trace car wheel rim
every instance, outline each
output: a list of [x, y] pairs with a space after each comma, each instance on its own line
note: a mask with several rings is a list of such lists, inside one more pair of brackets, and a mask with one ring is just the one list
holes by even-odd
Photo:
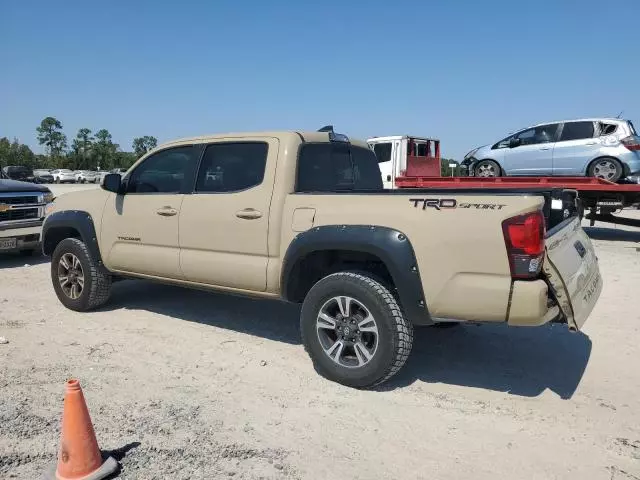
[[75, 300], [79, 298], [83, 292], [85, 283], [84, 274], [81, 263], [77, 256], [71, 253], [65, 253], [60, 259], [58, 266], [58, 277], [59, 283], [64, 294], [69, 298]]
[[373, 316], [363, 303], [351, 297], [345, 296], [338, 296], [330, 299], [322, 306], [317, 317], [316, 324], [317, 337], [324, 352], [334, 363], [347, 368], [360, 368], [369, 363], [374, 357], [377, 351], [379, 339], [377, 323]]
[[600, 161], [595, 165], [594, 170], [594, 176], [600, 178], [607, 180], [611, 180], [611, 179], [615, 178], [617, 171], [616, 167], [612, 161]]
[[493, 177], [497, 176], [497, 172], [496, 171], [495, 166], [494, 166], [490, 164], [480, 164], [477, 168], [477, 176], [482, 177]]

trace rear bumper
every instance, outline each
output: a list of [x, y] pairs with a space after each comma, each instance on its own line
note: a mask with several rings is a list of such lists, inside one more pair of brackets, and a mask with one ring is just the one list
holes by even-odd
[[516, 326], [539, 326], [556, 319], [562, 315], [558, 305], [550, 305], [549, 298], [549, 288], [546, 282], [542, 280], [535, 280], [533, 281], [514, 281], [510, 301], [510, 306], [507, 320], [509, 325]]
[[628, 151], [623, 155], [621, 156], [626, 176], [636, 175], [640, 173], [640, 152], [634, 151]]

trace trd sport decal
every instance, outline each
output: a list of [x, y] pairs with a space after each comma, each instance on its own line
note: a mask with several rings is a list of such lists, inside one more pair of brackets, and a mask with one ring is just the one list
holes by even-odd
[[495, 210], [500, 210], [507, 204], [477, 203], [460, 203], [455, 199], [440, 199], [418, 198], [410, 198], [409, 201], [412, 202], [414, 207], [417, 208], [421, 207], [422, 211], [428, 208], [433, 208], [437, 210], [461, 208], [466, 209]]

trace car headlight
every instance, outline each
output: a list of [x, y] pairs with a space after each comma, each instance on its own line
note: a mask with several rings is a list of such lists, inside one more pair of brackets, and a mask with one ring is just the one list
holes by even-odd
[[43, 203], [47, 204], [48, 203], [52, 202], [54, 199], [54, 195], [52, 192], [48, 192], [44, 194], [43, 199]]

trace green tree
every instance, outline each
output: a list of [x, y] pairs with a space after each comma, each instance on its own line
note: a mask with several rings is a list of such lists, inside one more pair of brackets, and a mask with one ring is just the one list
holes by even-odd
[[95, 137], [95, 142], [93, 148], [98, 167], [102, 170], [110, 169], [114, 167], [116, 160], [116, 154], [120, 146], [112, 142], [112, 136], [109, 131], [105, 129], [101, 129], [96, 132]]
[[20, 143], [16, 138], [11, 143], [7, 137], [0, 138], [0, 168], [9, 165], [24, 166], [32, 168], [37, 167], [36, 156], [28, 146]]
[[8, 138], [2, 137], [0, 140], [0, 168], [9, 165], [10, 152], [11, 148], [11, 143]]
[[74, 167], [80, 169], [88, 169], [92, 168], [91, 161], [92, 148], [94, 139], [91, 134], [91, 130], [87, 128], [82, 128], [78, 130], [76, 137], [73, 141], [72, 146], [72, 155], [69, 156], [73, 158]]
[[[456, 160], [452, 159], [442, 158], [441, 161], [441, 176], [460, 176], [460, 168], [459, 164]], [[454, 168], [449, 167], [450, 164], [454, 164], [457, 166]]]
[[134, 152], [124, 152], [120, 151], [115, 153], [115, 159], [113, 167], [116, 168], [123, 168], [127, 169], [133, 165], [137, 161], [138, 157]]
[[145, 136], [141, 137], [134, 138], [132, 145], [135, 154], [138, 158], [142, 156], [150, 150], [157, 146], [157, 139], [152, 136]]
[[42, 120], [41, 125], [37, 128], [39, 145], [45, 145], [49, 154], [54, 160], [60, 157], [67, 147], [67, 140], [66, 136], [62, 131], [62, 125], [60, 121], [53, 117], [47, 117]]

